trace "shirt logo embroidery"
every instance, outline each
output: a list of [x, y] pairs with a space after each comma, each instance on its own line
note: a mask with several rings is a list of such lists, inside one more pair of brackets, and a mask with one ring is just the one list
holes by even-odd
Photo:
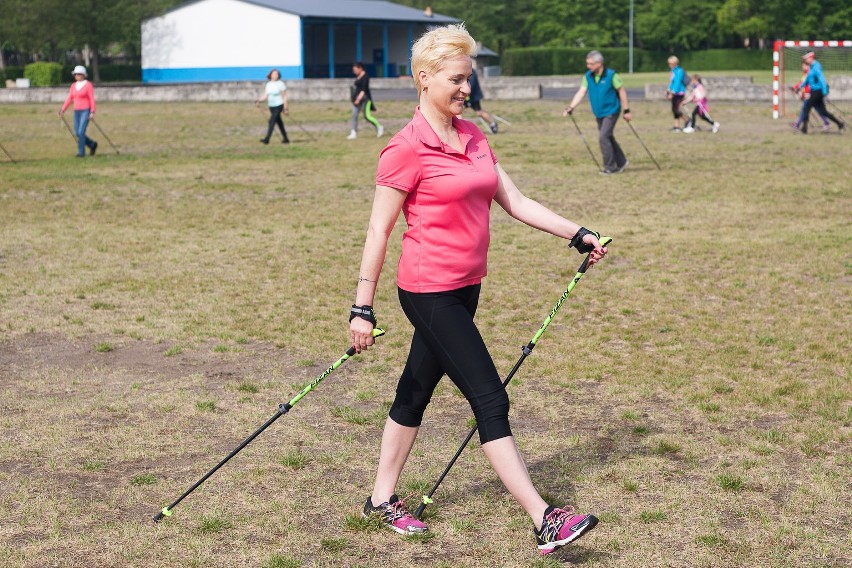
[[476, 159], [482, 159], [486, 157], [488, 155], [486, 154], [482, 154], [477, 156], [476, 155]]

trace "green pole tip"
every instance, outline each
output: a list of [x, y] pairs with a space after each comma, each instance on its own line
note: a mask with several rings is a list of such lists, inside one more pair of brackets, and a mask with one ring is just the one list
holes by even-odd
[[435, 501], [428, 496], [423, 494], [422, 499], [423, 504], [428, 505], [433, 503]]
[[163, 508], [161, 512], [163, 515], [168, 517], [172, 516], [172, 512], [167, 506]]

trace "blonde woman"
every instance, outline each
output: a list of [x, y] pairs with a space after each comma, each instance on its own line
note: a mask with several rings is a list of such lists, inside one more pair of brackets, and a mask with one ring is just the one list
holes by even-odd
[[446, 373], [468, 400], [476, 418], [482, 448], [502, 483], [529, 515], [534, 525], [540, 554], [548, 554], [592, 529], [598, 521], [594, 516], [577, 514], [571, 507], [559, 508], [547, 504], [536, 490], [514, 440], [508, 420], [509, 399], [491, 357], [474, 322], [490, 239], [489, 216], [492, 201], [523, 223], [568, 240], [568, 246], [591, 254], [591, 265], [601, 260], [607, 252], [594, 233], [564, 218], [522, 194], [497, 161], [483, 133], [473, 123], [458, 118], [471, 92], [472, 59], [477, 45], [462, 24], [430, 30], [416, 41], [412, 50], [412, 70], [420, 101], [412, 120], [392, 138], [380, 155], [373, 206], [361, 263], [355, 300], [350, 316], [350, 339], [357, 353], [373, 345], [372, 330], [376, 322], [373, 303], [391, 232], [400, 213], [404, 214], [408, 227], [404, 235], [397, 281], [399, 301], [414, 330], [410, 350], [383, 433], [377, 473], [372, 493], [364, 505], [364, 516], [378, 516], [391, 529], [403, 534], [426, 532], [428, 527], [410, 514], [396, 494], [396, 486], [418, 432], [423, 414], [440, 379]]
[[666, 60], [670, 69], [670, 82], [667, 91], [667, 97], [671, 102], [671, 106], [673, 117], [673, 123], [672, 132], [681, 132], [681, 119], [688, 123], [687, 119], [681, 110], [681, 106], [685, 97], [688, 80], [687, 76], [684, 70], [680, 65], [679, 58], [673, 55]]

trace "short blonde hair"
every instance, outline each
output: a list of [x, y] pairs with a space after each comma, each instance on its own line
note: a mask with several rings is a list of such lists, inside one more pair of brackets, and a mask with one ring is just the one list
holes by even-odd
[[679, 58], [673, 55], [669, 57], [667, 61], [670, 63], [673, 63], [678, 64], [679, 62]]
[[466, 29], [464, 22], [443, 27], [431, 28], [413, 43], [411, 63], [412, 74], [419, 96], [423, 90], [418, 76], [421, 70], [429, 74], [433, 74], [441, 70], [445, 60], [464, 55], [475, 57], [477, 51], [476, 42]]

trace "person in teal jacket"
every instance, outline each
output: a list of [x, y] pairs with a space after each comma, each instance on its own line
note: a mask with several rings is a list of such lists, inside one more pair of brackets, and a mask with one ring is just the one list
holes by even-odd
[[[815, 52], [812, 51], [805, 54], [802, 58], [803, 62], [810, 66], [806, 77], [803, 79], [801, 88], [808, 86], [810, 90], [810, 98], [806, 100], [802, 110], [802, 132], [807, 135], [809, 117], [811, 108], [814, 108], [823, 119], [828, 119], [836, 123], [840, 131], [845, 130], [845, 124], [826, 109], [825, 104], [824, 97], [828, 95], [829, 89], [828, 84], [823, 71], [821, 63], [817, 61]], [[827, 130], [827, 125], [823, 130]]]
[[674, 119], [673, 132], [681, 132], [682, 128], [680, 122], [682, 118], [688, 125], [688, 120], [681, 110], [681, 108], [686, 92], [686, 88], [689, 83], [689, 81], [684, 70], [679, 64], [679, 59], [675, 56], [670, 56], [667, 61], [671, 70], [670, 77], [670, 83], [667, 89], [667, 97], [671, 102], [671, 106]]
[[620, 75], [612, 69], [605, 67], [603, 55], [597, 51], [592, 51], [587, 54], [586, 61], [587, 71], [583, 77], [581, 85], [569, 106], [565, 109], [563, 116], [571, 115], [588, 91], [591, 107], [599, 128], [599, 143], [603, 157], [604, 167], [601, 173], [605, 175], [623, 172], [629, 162], [614, 136], [614, 128], [621, 112], [628, 123], [632, 118], [625, 89]]

